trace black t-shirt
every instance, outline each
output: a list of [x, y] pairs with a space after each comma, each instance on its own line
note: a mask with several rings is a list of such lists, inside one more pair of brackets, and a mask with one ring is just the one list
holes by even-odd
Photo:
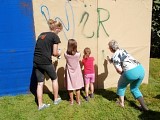
[[36, 43], [34, 54], [34, 61], [36, 64], [40, 64], [44, 65], [43, 64], [45, 65], [52, 64], [52, 60], [51, 57], [53, 53], [53, 44], [57, 44], [61, 42], [60, 39], [57, 34], [56, 34], [52, 32], [45, 32], [41, 33], [38, 37], [38, 39]]

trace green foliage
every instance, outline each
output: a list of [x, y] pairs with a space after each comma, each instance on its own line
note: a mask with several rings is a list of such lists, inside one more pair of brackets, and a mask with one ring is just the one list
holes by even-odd
[[151, 46], [150, 57], [153, 58], [160, 58], [160, 0], [153, 0], [153, 4], [152, 15], [152, 22], [151, 37]]
[[143, 84], [140, 88], [144, 96], [145, 101], [147, 105], [150, 110], [147, 112], [143, 112], [137, 109], [138, 102], [135, 100], [129, 90], [129, 86], [127, 89], [126, 94], [125, 104], [125, 108], [121, 108], [115, 103], [117, 99], [116, 90], [116, 88], [105, 89], [97, 90], [95, 92], [95, 98], [91, 99], [88, 103], [83, 99], [84, 91], [82, 91], [82, 95], [81, 98], [82, 104], [80, 105], [76, 104], [74, 101], [74, 105], [70, 105], [68, 101], [69, 97], [68, 96], [68, 92], [66, 91], [60, 91], [59, 93], [63, 100], [62, 101], [59, 105], [54, 105], [52, 100], [50, 96], [50, 94], [44, 94], [44, 102], [49, 103], [51, 103], [51, 106], [41, 111], [37, 111], [37, 104], [35, 103], [35, 99], [33, 95], [32, 94], [24, 95], [12, 96], [8, 96], [0, 97], [0, 120], [141, 120], [159, 120], [160, 116], [160, 108], [159, 110], [160, 102], [160, 59], [152, 59], [154, 58], [150, 59], [150, 67], [149, 84]]

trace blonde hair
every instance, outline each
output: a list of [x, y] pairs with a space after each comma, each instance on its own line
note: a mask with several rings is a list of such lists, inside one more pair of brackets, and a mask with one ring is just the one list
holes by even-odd
[[59, 28], [61, 31], [63, 28], [63, 27], [61, 23], [57, 21], [55, 21], [51, 19], [50, 18], [47, 22], [50, 29], [51, 30], [56, 30], [54, 29]]
[[91, 49], [88, 47], [87, 46], [84, 50], [84, 56], [82, 57], [87, 58], [89, 57], [91, 53]]
[[71, 55], [75, 55], [77, 51], [77, 44], [76, 40], [72, 39], [69, 39], [68, 42], [67, 50], [67, 54]]
[[115, 50], [119, 49], [119, 47], [117, 41], [113, 40], [109, 41], [108, 45], [110, 46], [108, 47], [114, 51], [117, 51]]

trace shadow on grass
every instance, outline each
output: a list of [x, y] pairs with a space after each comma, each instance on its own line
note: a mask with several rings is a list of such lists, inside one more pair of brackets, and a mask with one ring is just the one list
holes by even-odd
[[149, 110], [147, 111], [142, 112], [142, 114], [138, 116], [141, 120], [159, 120], [160, 118], [160, 112], [156, 111]]
[[59, 94], [62, 99], [63, 100], [67, 100], [68, 102], [69, 98], [68, 91], [66, 90], [61, 90], [60, 89]]
[[[59, 90], [59, 92], [58, 92], [60, 97], [61, 97], [62, 100], [69, 100], [69, 96], [67, 91], [65, 90]], [[46, 93], [53, 102], [54, 100], [54, 94], [50, 91], [46, 85], [44, 85], [45, 93], [45, 95]]]
[[160, 95], [158, 95], [153, 98], [155, 98], [160, 99]]
[[110, 101], [116, 101], [118, 96], [117, 95], [115, 92], [109, 90], [103, 89], [96, 89], [95, 91], [95, 95], [96, 94], [100, 95]]
[[134, 102], [136, 101], [130, 101], [126, 99], [125, 100], [129, 102], [130, 106], [140, 111], [142, 111], [142, 109]]

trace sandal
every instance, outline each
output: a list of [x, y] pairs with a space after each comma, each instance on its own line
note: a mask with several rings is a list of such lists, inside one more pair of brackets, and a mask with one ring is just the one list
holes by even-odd
[[77, 100], [77, 104], [80, 105], [81, 104], [80, 100], [79, 103]]
[[124, 108], [124, 105], [121, 104], [120, 101], [116, 101], [116, 104], [121, 107]]
[[73, 105], [74, 102], [72, 101], [70, 101], [70, 105]]

